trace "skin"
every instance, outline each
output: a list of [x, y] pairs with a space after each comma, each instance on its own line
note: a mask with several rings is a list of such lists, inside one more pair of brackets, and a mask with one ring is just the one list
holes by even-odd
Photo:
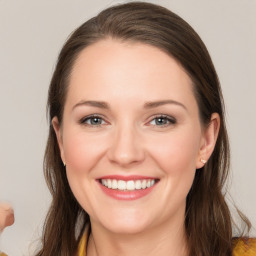
[[0, 233], [3, 232], [3, 231], [6, 227], [11, 226], [14, 222], [14, 212], [12, 208], [9, 204], [5, 203], [0, 203]]
[[[67, 98], [64, 108], [63, 120], [61, 126], [56, 116], [52, 121], [58, 140], [62, 159], [66, 164], [66, 172], [71, 189], [80, 204], [90, 216], [92, 230], [87, 250], [88, 256], [99, 255], [159, 255], [188, 255], [187, 245], [184, 225], [186, 198], [194, 179], [195, 171], [203, 166], [201, 159], [207, 160], [211, 155], [217, 138], [220, 120], [218, 114], [213, 114], [210, 125], [205, 128], [201, 125], [197, 103], [193, 93], [191, 80], [177, 61], [157, 48], [145, 44], [121, 42], [113, 39], [105, 39], [86, 48], [81, 52], [76, 61], [71, 75]], [[103, 193], [96, 179], [105, 175], [141, 175], [159, 178], [158, 182], [150, 194], [137, 200], [127, 201], [116, 200]], [[109, 105], [108, 109], [81, 103], [85, 101], [103, 101]], [[146, 108], [144, 103], [169, 100], [177, 102]], [[95, 113], [100, 116], [96, 124], [86, 117]], [[157, 122], [156, 116], [167, 115], [170, 121], [164, 117], [161, 122]]]

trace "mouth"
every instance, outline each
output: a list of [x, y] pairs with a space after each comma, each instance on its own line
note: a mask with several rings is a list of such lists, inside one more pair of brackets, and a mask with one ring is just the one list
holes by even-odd
[[118, 200], [133, 200], [138, 199], [147, 195], [151, 192], [159, 181], [161, 179], [151, 177], [135, 176], [130, 176], [126, 177], [122, 176], [107, 176], [97, 179], [97, 180], [99, 184], [104, 193], [111, 197]]
[[132, 191], [150, 188], [151, 187], [159, 180], [155, 179], [148, 179], [136, 180], [132, 180], [124, 181], [126, 180], [108, 179], [101, 179], [99, 180], [102, 185], [110, 189], [122, 191]]

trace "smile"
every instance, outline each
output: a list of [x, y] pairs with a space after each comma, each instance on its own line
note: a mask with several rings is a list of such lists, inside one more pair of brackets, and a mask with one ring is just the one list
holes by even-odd
[[146, 196], [152, 192], [160, 180], [156, 178], [151, 177], [139, 176], [135, 175], [131, 176], [126, 176], [113, 175], [109, 176], [105, 176], [98, 179], [97, 178], [98, 184], [99, 184], [101, 189], [104, 193], [105, 194], [110, 197], [117, 200], [136, 200], [138, 199]]
[[110, 189], [124, 191], [131, 191], [144, 189], [152, 187], [156, 182], [156, 180], [154, 179], [133, 180], [123, 181], [125, 180], [107, 179], [102, 179], [100, 180], [101, 184]]

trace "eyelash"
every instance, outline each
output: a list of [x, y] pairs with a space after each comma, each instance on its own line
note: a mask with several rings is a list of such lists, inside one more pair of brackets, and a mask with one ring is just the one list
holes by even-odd
[[[166, 123], [162, 125], [154, 125], [156, 126], [163, 127], [161, 128], [166, 127], [171, 125], [175, 125], [177, 121], [176, 120], [176, 119], [167, 115], [161, 114], [153, 117], [149, 123], [150, 123], [155, 120], [163, 119], [168, 122], [166, 125]], [[96, 125], [85, 123], [90, 120], [92, 121], [94, 118], [97, 119], [98, 119], [104, 122], [104, 118], [99, 115], [95, 114], [82, 118], [79, 122], [80, 124], [93, 127], [99, 127], [104, 124], [101, 123]]]
[[83, 118], [80, 120], [80, 124], [86, 125], [87, 126], [91, 126], [98, 127], [102, 125], [102, 124], [93, 125], [91, 124], [85, 123], [89, 120], [91, 120], [95, 118], [95, 119], [99, 119], [104, 121], [105, 122], [103, 118], [104, 117], [99, 116], [101, 115], [94, 114]]
[[[161, 114], [159, 115], [157, 115], [154, 117], [153, 118], [150, 122], [150, 123], [154, 120], [156, 121], [158, 119], [165, 119], [168, 123], [169, 124], [159, 125], [162, 127], [166, 127], [171, 125], [175, 125], [177, 121], [176, 120], [176, 119], [167, 115]], [[157, 124], [156, 126], [158, 126]]]

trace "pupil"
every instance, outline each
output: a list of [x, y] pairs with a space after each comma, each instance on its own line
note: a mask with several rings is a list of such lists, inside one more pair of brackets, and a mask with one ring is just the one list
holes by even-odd
[[99, 118], [96, 118], [96, 117], [92, 119], [92, 123], [95, 124], [99, 124], [100, 122], [99, 123]]
[[158, 124], [166, 124], [165, 119], [163, 118], [158, 118], [157, 121]]

